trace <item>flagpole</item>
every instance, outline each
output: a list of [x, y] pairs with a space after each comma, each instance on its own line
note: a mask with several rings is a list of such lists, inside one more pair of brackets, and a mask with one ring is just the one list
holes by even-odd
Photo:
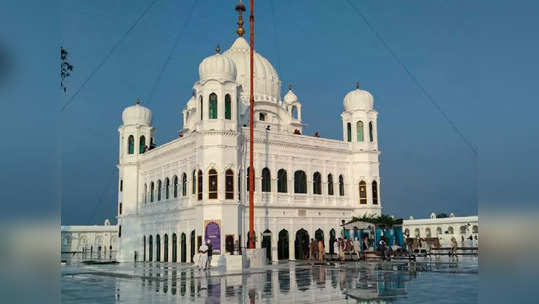
[[249, 178], [249, 247], [250, 249], [254, 248], [254, 187], [253, 150], [253, 139], [254, 129], [253, 131], [254, 110], [253, 69], [254, 41], [254, 0], [250, 0], [250, 14], [249, 18], [250, 26], [250, 89], [249, 97], [250, 105], [249, 117], [250, 123], [250, 134], [249, 151], [250, 155]]

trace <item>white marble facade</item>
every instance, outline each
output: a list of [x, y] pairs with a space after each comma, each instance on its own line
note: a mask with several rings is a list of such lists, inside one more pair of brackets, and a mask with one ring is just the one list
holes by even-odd
[[[120, 239], [119, 261], [147, 260], [177, 262], [189, 261], [200, 239], [205, 239], [205, 224], [212, 220], [219, 226], [220, 253], [225, 254], [226, 239], [235, 244], [241, 236], [241, 246], [245, 247], [248, 228], [248, 208], [247, 173], [249, 164], [249, 80], [249, 45], [243, 37], [238, 37], [230, 48], [221, 54], [220, 50], [203, 60], [199, 67], [200, 80], [194, 84], [192, 96], [183, 108], [183, 127], [177, 139], [152, 147], [156, 130], [152, 125], [152, 111], [138, 103], [125, 109], [122, 115], [123, 124], [119, 128], [119, 159], [118, 220]], [[377, 118], [378, 113], [373, 109], [373, 95], [357, 87], [345, 96], [342, 116], [343, 139], [339, 140], [303, 135], [304, 125], [301, 114], [301, 100], [290, 88], [281, 99], [281, 82], [276, 71], [266, 58], [255, 52], [254, 63], [254, 123], [255, 219], [256, 247], [270, 247], [272, 259], [287, 258], [284, 252], [288, 244], [288, 259], [294, 259], [296, 234], [301, 229], [308, 233], [308, 238], [322, 237], [328, 249], [331, 230], [339, 231], [340, 221], [365, 214], [379, 215], [381, 211]], [[267, 239], [263, 245], [263, 234]]]
[[[448, 217], [438, 218], [437, 219], [436, 214], [432, 213], [429, 218], [423, 219], [417, 219], [411, 218], [403, 221], [403, 230], [404, 234], [412, 238], [438, 238], [440, 242], [441, 247], [450, 247], [451, 238], [455, 237], [459, 245], [463, 247], [470, 247], [471, 244], [476, 248], [479, 244], [479, 216], [470, 216], [456, 217], [452, 212]], [[467, 239], [472, 235], [473, 241], [472, 243]]]
[[110, 225], [109, 220], [105, 220], [104, 225], [83, 225], [61, 226], [61, 253], [100, 253], [104, 254], [117, 251], [118, 243], [118, 226], [114, 225]]

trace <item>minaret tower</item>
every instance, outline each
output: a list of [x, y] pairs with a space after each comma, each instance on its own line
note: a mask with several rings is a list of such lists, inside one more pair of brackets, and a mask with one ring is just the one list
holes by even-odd
[[357, 209], [353, 212], [355, 216], [370, 215], [381, 215], [379, 163], [379, 155], [377, 131], [377, 121], [378, 113], [373, 107], [374, 100], [372, 95], [367, 91], [359, 89], [359, 83], [356, 83], [356, 88], [348, 93], [344, 98], [344, 112], [341, 114], [343, 126], [343, 141], [348, 142], [352, 151], [350, 171], [349, 175], [353, 180], [346, 181], [349, 193], [352, 195], [351, 204]]
[[[118, 254], [118, 261], [134, 261], [134, 252], [130, 248], [136, 248], [135, 244], [126, 244], [122, 239], [122, 235], [127, 233], [132, 234], [136, 231], [122, 231], [124, 221], [128, 220], [129, 215], [137, 213], [138, 205], [144, 201], [145, 191], [139, 184], [138, 179], [138, 175], [139, 161], [143, 154], [154, 146], [154, 140], [155, 128], [151, 125], [152, 119], [151, 111], [147, 108], [140, 105], [140, 100], [137, 98], [135, 105], [128, 107], [123, 111], [122, 116], [123, 124], [118, 128], [119, 134], [119, 162], [118, 166], [119, 172], [118, 205], [118, 233], [121, 251]], [[124, 226], [133, 229], [138, 226], [131, 223]]]

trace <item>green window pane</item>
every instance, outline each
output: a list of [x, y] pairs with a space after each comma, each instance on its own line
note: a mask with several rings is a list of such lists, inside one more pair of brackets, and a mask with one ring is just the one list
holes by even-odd
[[364, 140], [364, 132], [363, 123], [362, 121], [358, 121], [357, 124], [357, 141], [359, 142], [363, 142]]
[[225, 119], [231, 119], [231, 99], [230, 95], [227, 94], [225, 97]]
[[217, 96], [215, 93], [211, 93], [213, 94], [210, 94], [209, 107], [209, 119], [217, 119]]

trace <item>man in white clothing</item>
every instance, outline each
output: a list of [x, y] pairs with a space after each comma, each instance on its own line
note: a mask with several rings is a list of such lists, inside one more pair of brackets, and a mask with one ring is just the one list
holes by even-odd
[[208, 250], [208, 246], [204, 243], [200, 246], [199, 251], [199, 266], [198, 264], [199, 269], [203, 269], [205, 270], [207, 266]]

